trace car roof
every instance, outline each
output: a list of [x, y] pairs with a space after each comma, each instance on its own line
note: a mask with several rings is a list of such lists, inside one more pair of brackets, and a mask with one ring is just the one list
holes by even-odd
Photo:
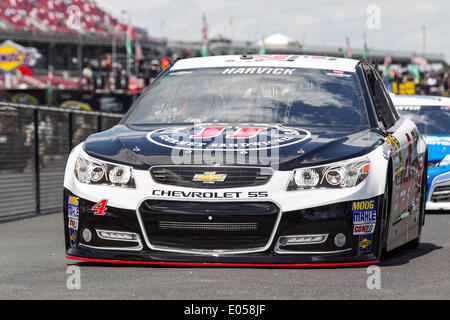
[[201, 68], [240, 67], [261, 67], [296, 68], [306, 68], [330, 70], [334, 70], [348, 72], [355, 72], [359, 60], [334, 57], [299, 55], [275, 54], [277, 55], [249, 55], [245, 56], [233, 55], [216, 56], [196, 58], [185, 59], [177, 61], [170, 70], [180, 70]]
[[400, 95], [391, 96], [393, 102], [395, 106], [450, 106], [450, 98], [446, 97], [430, 96], [422, 96], [414, 95], [410, 96], [404, 95], [398, 96]]

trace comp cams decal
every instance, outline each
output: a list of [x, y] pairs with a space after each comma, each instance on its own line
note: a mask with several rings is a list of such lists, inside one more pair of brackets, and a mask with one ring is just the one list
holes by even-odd
[[154, 144], [168, 148], [191, 151], [225, 151], [229, 152], [250, 151], [256, 151], [280, 148], [302, 143], [311, 137], [311, 133], [306, 130], [283, 126], [259, 127], [219, 126], [203, 126], [201, 127], [188, 127], [159, 129], [151, 132], [147, 135], [147, 139]]
[[78, 220], [74, 219], [72, 219], [70, 218], [68, 222], [68, 227], [74, 229], [74, 230], [78, 230]]

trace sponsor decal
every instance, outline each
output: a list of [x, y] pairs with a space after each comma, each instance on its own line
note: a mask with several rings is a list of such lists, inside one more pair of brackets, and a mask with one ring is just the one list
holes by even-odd
[[80, 198], [73, 196], [69, 196], [68, 199], [68, 218], [79, 220], [79, 212]]
[[423, 108], [420, 106], [396, 106], [396, 109], [402, 111], [419, 111]]
[[262, 67], [255, 68], [249, 67], [246, 67], [242, 68], [229, 68], [225, 69], [222, 73], [224, 75], [240, 74], [261, 75], [267, 75], [271, 74], [276, 75], [294, 75], [295, 69], [284, 68]]
[[68, 227], [75, 230], [78, 230], [78, 219], [75, 219], [69, 218]]
[[75, 248], [76, 238], [76, 230], [72, 229], [71, 227], [69, 230], [69, 234], [70, 246], [73, 248]]
[[11, 101], [15, 103], [19, 103], [35, 105], [39, 104], [39, 102], [37, 98], [29, 94], [26, 94], [22, 93], [20, 94], [14, 94], [16, 95], [12, 96]]
[[331, 73], [327, 73], [328, 76], [342, 77], [349, 78], [347, 77], [352, 77], [352, 74], [345, 73], [344, 71], [338, 71], [336, 70]]
[[356, 225], [369, 224], [376, 223], [376, 207], [375, 200], [368, 200], [366, 201], [355, 201], [351, 202], [351, 211], [353, 215], [353, 224]]
[[353, 235], [360, 235], [367, 234], [371, 234], [374, 232], [375, 228], [375, 224], [363, 224], [359, 225], [354, 225], [353, 230]]
[[263, 128], [231, 126], [201, 126], [199, 127], [184, 127], [159, 129], [151, 132], [147, 135], [147, 139], [154, 144], [168, 148], [189, 151], [216, 151], [233, 152], [254, 151], [274, 149], [300, 144], [311, 137], [311, 133], [302, 129], [280, 126], [272, 126]]
[[292, 62], [301, 56], [295, 55], [255, 55], [255, 58], [258, 60], [268, 60], [283, 61], [287, 61]]
[[373, 237], [370, 233], [369, 235], [360, 235], [359, 238], [359, 252], [362, 253], [369, 252], [372, 250], [372, 246], [373, 240], [372, 242]]
[[98, 215], [103, 216], [106, 214], [108, 200], [102, 200], [90, 209], [94, 211], [94, 215]]
[[32, 65], [36, 59], [38, 59], [40, 56], [35, 48], [25, 48], [20, 45], [9, 40], [8, 40], [0, 44], [0, 70], [7, 72], [9, 72], [23, 65]]
[[300, 58], [305, 59], [312, 59], [321, 60], [334, 61], [338, 59], [338, 58], [329, 57], [323, 56], [309, 56], [305, 55], [301, 56], [297, 55], [255, 55], [255, 61], [260, 60], [265, 60], [286, 61], [291, 62], [295, 61]]
[[159, 190], [153, 190], [151, 195], [156, 197], [173, 198], [206, 199], [228, 199], [251, 198], [267, 198], [269, 193], [265, 191], [245, 192], [197, 192], [193, 191], [191, 192], [181, 191]]
[[180, 71], [178, 72], [173, 72], [169, 73], [169, 76], [181, 76], [189, 74], [191, 74], [194, 72], [192, 71]]
[[64, 102], [59, 106], [64, 109], [78, 110], [91, 111], [92, 109], [88, 104], [78, 101], [73, 100], [69, 100]]
[[79, 201], [80, 199], [78, 197], [70, 196], [68, 198], [68, 204], [70, 205], [79, 207]]
[[196, 174], [193, 179], [193, 181], [198, 182], [202, 182], [206, 184], [214, 184], [217, 182], [224, 182], [227, 176], [226, 174], [216, 174], [216, 172], [206, 172], [203, 174]]
[[386, 139], [384, 144], [382, 145], [383, 153], [383, 157], [387, 160], [389, 160], [390, 151], [391, 147], [390, 149], [391, 146], [388, 140]]

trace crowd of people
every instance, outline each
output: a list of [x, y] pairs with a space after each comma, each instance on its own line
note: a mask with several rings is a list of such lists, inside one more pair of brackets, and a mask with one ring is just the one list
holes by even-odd
[[[124, 34], [128, 29], [128, 25], [120, 21], [97, 6], [94, 1], [82, 0], [6, 0], [0, 2], [0, 29], [7, 30], [37, 33], [51, 33], [63, 35], [67, 35], [76, 32], [87, 33], [98, 36], [107, 37], [112, 37], [118, 34]], [[133, 37], [138, 35], [139, 31], [133, 28], [131, 31]]]
[[[412, 88], [414, 88], [414, 93], [418, 95], [424, 95], [441, 96], [450, 97], [450, 70], [444, 70], [440, 72], [428, 72], [421, 74], [413, 74], [410, 72], [401, 73], [393, 70], [389, 76], [384, 71], [384, 81], [389, 90], [393, 91], [395, 93], [401, 93], [398, 88], [403, 84], [413, 84]], [[407, 93], [411, 95], [411, 92]]]
[[128, 66], [112, 62], [111, 55], [106, 55], [99, 65], [97, 64], [87, 64], [82, 72], [81, 88], [87, 90], [95, 90], [99, 89], [112, 90], [124, 90], [132, 93], [140, 91], [151, 83], [157, 76], [160, 72], [170, 65], [169, 59], [165, 58], [154, 57], [147, 60], [143, 60], [138, 63]]

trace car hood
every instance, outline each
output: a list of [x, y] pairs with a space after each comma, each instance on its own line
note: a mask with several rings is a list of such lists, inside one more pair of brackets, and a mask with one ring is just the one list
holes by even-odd
[[119, 125], [109, 130], [92, 135], [85, 141], [84, 150], [88, 155], [103, 160], [117, 163], [130, 165], [138, 169], [146, 169], [156, 165], [183, 165], [270, 166], [278, 170], [290, 170], [301, 167], [317, 165], [343, 160], [364, 155], [368, 153], [383, 143], [383, 137], [374, 130], [345, 127], [308, 127], [260, 126], [244, 127], [232, 124], [215, 124], [206, 126], [183, 125], [177, 126], [153, 126], [145, 128], [125, 125]]
[[429, 161], [439, 161], [443, 160], [446, 155], [450, 154], [450, 135], [424, 135], [424, 138], [427, 144], [428, 148], [428, 157]]

